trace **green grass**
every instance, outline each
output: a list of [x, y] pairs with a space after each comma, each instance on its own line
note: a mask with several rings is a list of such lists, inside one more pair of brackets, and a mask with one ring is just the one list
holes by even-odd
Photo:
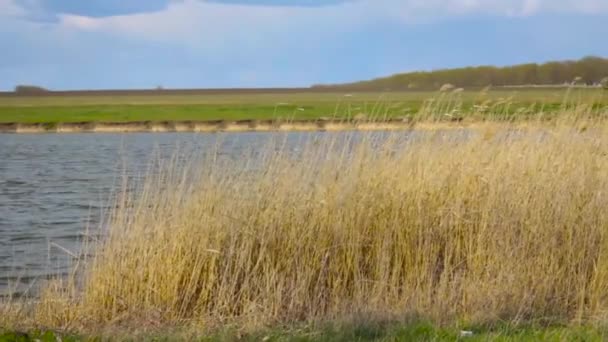
[[[311, 341], [341, 341], [345, 342], [352, 341], [469, 341], [473, 342], [480, 341], [601, 341], [605, 339], [605, 333], [598, 329], [589, 327], [532, 327], [516, 328], [506, 327], [494, 329], [477, 329], [473, 328], [464, 330], [452, 327], [448, 328], [441, 328], [428, 323], [414, 323], [405, 325], [390, 325], [386, 326], [376, 325], [348, 326], [329, 326], [319, 329], [283, 330], [273, 330], [246, 335], [240, 335], [234, 332], [222, 333], [201, 339], [205, 341], [231, 341], [239, 338], [245, 341], [299, 341], [304, 342]], [[464, 335], [465, 331], [473, 334], [469, 336]]]
[[61, 341], [68, 342], [86, 340], [75, 336], [64, 336], [60, 334], [55, 333], [51, 331], [33, 331], [25, 333], [23, 332], [0, 332], [0, 342], [27, 342], [31, 341], [48, 342], [52, 342]]
[[[323, 326], [312, 327], [308, 326], [300, 327], [278, 327], [246, 332], [228, 327], [211, 334], [198, 334], [194, 331], [162, 332], [107, 332], [96, 335], [67, 335], [50, 331], [14, 332], [0, 332], [0, 342], [20, 342], [39, 341], [43, 342], [68, 341], [138, 340], [165, 341], [185, 340], [211, 342], [220, 341], [265, 341], [269, 342], [292, 341], [306, 342], [321, 341], [335, 341], [339, 342], [362, 341], [466, 341], [474, 342], [483, 341], [603, 341], [608, 336], [608, 332], [600, 328], [584, 326], [576, 327], [540, 327], [528, 326], [517, 328], [508, 326], [494, 328], [458, 327], [439, 327], [429, 323], [420, 322], [405, 324], [369, 324], [357, 325], [349, 324], [345, 325], [327, 324]], [[467, 337], [465, 331], [471, 333]]]
[[[104, 122], [162, 121], [188, 121], [260, 119], [287, 118], [296, 117], [302, 119], [309, 119], [332, 115], [335, 106], [331, 106], [323, 104], [300, 107], [291, 105], [287, 106], [255, 105], [211, 105], [207, 104], [195, 105], [103, 105], [69, 106], [14, 107], [0, 107], [0, 122], [38, 123], [51, 122], [89, 122], [93, 121]], [[296, 110], [303, 107], [304, 111]]]
[[[364, 113], [378, 117], [396, 117], [415, 114], [427, 99], [438, 97], [438, 92], [424, 92], [360, 93], [349, 94], [330, 92], [326, 93], [242, 94], [228, 92], [224, 94], [204, 94], [182, 95], [165, 94], [151, 95], [132, 95], [128, 94], [115, 96], [95, 95], [29, 96], [8, 96], [0, 97], [0, 123], [91, 122], [104, 122], [220, 120], [270, 119], [311, 119], [336, 116], [346, 117]], [[495, 90], [482, 94], [478, 91], [464, 92], [453, 97], [453, 101], [459, 101], [465, 109], [484, 102], [509, 102], [511, 111], [534, 104], [547, 110], [557, 107], [564, 103], [566, 91], [562, 89], [522, 89], [517, 90]], [[570, 94], [569, 101], [579, 103], [608, 104], [608, 92], [596, 90], [575, 90]]]

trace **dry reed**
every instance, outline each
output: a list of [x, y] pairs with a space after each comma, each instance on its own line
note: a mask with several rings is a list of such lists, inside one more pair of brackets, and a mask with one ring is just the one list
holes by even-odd
[[303, 141], [298, 152], [290, 151], [282, 141], [273, 141], [257, 155], [222, 161], [213, 153], [198, 164], [168, 167], [150, 177], [135, 195], [126, 191], [117, 199], [104, 240], [97, 248], [94, 258], [86, 262], [81, 282], [50, 286], [22, 317], [44, 327], [69, 328], [118, 324], [212, 324], [230, 322], [261, 324], [333, 319], [356, 313], [387, 317], [423, 316], [441, 323], [462, 320], [473, 322], [605, 322], [608, 299], [608, 126], [585, 115], [575, 115], [547, 126], [485, 123], [472, 130], [329, 135]]

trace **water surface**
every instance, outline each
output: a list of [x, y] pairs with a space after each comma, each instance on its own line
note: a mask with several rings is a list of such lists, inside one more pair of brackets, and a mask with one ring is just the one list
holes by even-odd
[[220, 134], [159, 133], [129, 134], [0, 134], [0, 293], [6, 293], [10, 286], [21, 290], [48, 276], [68, 272], [68, 262], [71, 254], [78, 254], [81, 243], [87, 234], [94, 235], [107, 211], [111, 194], [120, 184], [125, 174], [134, 179], [141, 177], [150, 169], [151, 161], [170, 158], [178, 151], [195, 150], [210, 151], [220, 147], [220, 154], [238, 154], [240, 150], [250, 148], [269, 139], [262, 133]]
[[[185, 156], [210, 153], [236, 158], [246, 152], [263, 150], [270, 139], [284, 141], [288, 151], [296, 151], [306, 140], [327, 137], [357, 137], [361, 133], [336, 132], [330, 133], [317, 132], [309, 133], [168, 133], [92, 134], [0, 134], [0, 295], [15, 290], [21, 292], [50, 276], [69, 273], [69, 263], [71, 256], [79, 253], [82, 241], [96, 236], [109, 207], [111, 194], [121, 183], [125, 176], [136, 181], [144, 176], [150, 169], [151, 161], [166, 160], [177, 154]], [[403, 136], [415, 136], [414, 132], [402, 132]], [[386, 133], [376, 132], [376, 136]]]

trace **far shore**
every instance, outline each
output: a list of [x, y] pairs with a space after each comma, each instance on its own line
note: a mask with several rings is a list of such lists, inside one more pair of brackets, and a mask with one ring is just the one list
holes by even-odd
[[160, 132], [268, 132], [295, 131], [341, 131], [358, 130], [362, 131], [385, 130], [424, 129], [426, 125], [433, 128], [448, 127], [463, 127], [462, 123], [457, 121], [429, 124], [415, 123], [405, 120], [393, 120], [377, 122], [369, 121], [319, 120], [283, 121], [261, 120], [242, 120], [238, 121], [181, 121], [147, 122], [105, 122], [57, 123], [0, 123], [0, 133], [27, 133], [31, 134], [42, 133], [134, 133], [143, 132], [147, 133]]

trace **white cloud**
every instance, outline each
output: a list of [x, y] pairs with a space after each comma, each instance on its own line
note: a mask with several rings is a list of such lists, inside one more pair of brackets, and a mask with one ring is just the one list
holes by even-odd
[[254, 43], [264, 40], [270, 40], [274, 37], [288, 35], [294, 28], [298, 30], [304, 29], [311, 33], [334, 34], [346, 27], [356, 25], [366, 18], [361, 11], [350, 11], [354, 6], [350, 4], [320, 8], [310, 7], [264, 6], [253, 6], [215, 3], [193, 0], [186, 0], [181, 2], [173, 2], [163, 11], [130, 15], [94, 18], [72, 15], [60, 15], [61, 26], [70, 29], [90, 31], [101, 31], [132, 36], [156, 41], [183, 42], [195, 45], [223, 45], [236, 40], [244, 40]]
[[[220, 3], [202, 0], [171, 0], [166, 8], [153, 12], [102, 17], [91, 17], [79, 15], [55, 13], [58, 22], [47, 25], [43, 28], [46, 32], [52, 31], [63, 37], [79, 33], [98, 33], [138, 41], [167, 44], [173, 44], [203, 51], [213, 51], [215, 56], [230, 52], [288, 48], [302, 44], [314, 45], [321, 41], [330, 41], [334, 38], [359, 30], [378, 26], [386, 21], [408, 25], [470, 15], [479, 16], [487, 15], [500, 16], [528, 16], [540, 13], [608, 13], [608, 0], [358, 0], [317, 7], [260, 5], [256, 6]], [[36, 11], [40, 11], [39, 0], [23, 0], [18, 4], [17, 0], [0, 0], [0, 15], [25, 22]]]
[[602, 12], [608, 12], [608, 0], [602, 0], [402, 0], [389, 0], [369, 1], [365, 0], [369, 7], [377, 6], [387, 13], [391, 13], [405, 19], [411, 20], [422, 16], [428, 19], [473, 14], [486, 14], [502, 16], [528, 16], [540, 13], [549, 13], [553, 12], [590, 14]]
[[[253, 6], [233, 4], [224, 4], [199, 0], [184, 0], [172, 1], [166, 9], [156, 12], [98, 18], [73, 15], [60, 15], [61, 25], [69, 29], [107, 32], [160, 41], [185, 42], [192, 44], [219, 44], [230, 41], [235, 38], [262, 39], [294, 29], [323, 34], [387, 20], [398, 20], [405, 23], [413, 23], [449, 17], [468, 15], [528, 16], [545, 12], [581, 13], [590, 14], [608, 11], [608, 0], [362, 0], [319, 7], [273, 6]], [[12, 0], [0, 0], [6, 2]]]
[[0, 29], [13, 31], [25, 25], [29, 31], [42, 30], [60, 40], [65, 40], [74, 35], [92, 33], [141, 42], [175, 45], [206, 52], [211, 59], [230, 54], [248, 53], [261, 50], [296, 49], [298, 45], [313, 46], [328, 42], [340, 44], [340, 39], [350, 36], [350, 32], [367, 31], [388, 22], [406, 25], [466, 16], [529, 16], [541, 13], [578, 13], [587, 14], [608, 13], [608, 0], [354, 0], [319, 7], [227, 4], [202, 0], [171, 0], [166, 8], [153, 12], [101, 17], [91, 17], [71, 14], [49, 13], [59, 21], [41, 24], [28, 21], [34, 16], [42, 17], [40, 0], [0, 0], [0, 17], [9, 17], [0, 24]]
[[0, 0], [0, 17], [17, 17], [25, 15], [26, 13], [25, 9], [18, 5], [16, 3], [14, 0]]

